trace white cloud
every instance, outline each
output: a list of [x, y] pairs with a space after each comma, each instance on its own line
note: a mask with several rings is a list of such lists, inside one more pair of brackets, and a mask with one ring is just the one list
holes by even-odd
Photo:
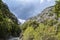
[[[24, 3], [35, 3], [39, 1], [40, 0], [16, 0], [16, 3], [17, 2], [21, 3], [19, 2]], [[14, 0], [14, 1], [15, 1], [15, 0]]]
[[53, 0], [47, 0], [49, 2]]
[[[21, 2], [21, 3], [37, 3], [37, 2], [43, 3], [44, 2], [44, 0], [16, 0], [17, 2]], [[14, 0], [15, 1], [15, 0]]]
[[19, 19], [18, 20], [22, 25], [25, 21], [26, 20]]
[[40, 3], [43, 3], [44, 1], [45, 0], [40, 0]]

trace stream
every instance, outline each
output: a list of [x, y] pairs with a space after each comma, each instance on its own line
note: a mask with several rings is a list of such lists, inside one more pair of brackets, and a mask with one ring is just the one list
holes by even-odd
[[9, 38], [8, 40], [20, 40], [19, 37], [11, 37], [13, 38]]

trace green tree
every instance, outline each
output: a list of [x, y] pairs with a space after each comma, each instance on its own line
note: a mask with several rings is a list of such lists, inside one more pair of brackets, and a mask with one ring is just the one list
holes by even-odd
[[34, 39], [33, 32], [34, 34], [34, 30], [33, 27], [28, 27], [25, 31], [23, 35], [23, 40], [33, 40]]
[[55, 11], [55, 12], [58, 18], [59, 16], [60, 18], [60, 0], [56, 0]]

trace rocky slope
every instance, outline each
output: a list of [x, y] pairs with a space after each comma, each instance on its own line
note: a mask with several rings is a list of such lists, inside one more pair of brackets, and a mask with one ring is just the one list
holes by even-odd
[[[34, 20], [40, 23], [49, 24], [49, 23], [53, 25], [53, 24], [56, 25], [54, 23], [56, 22], [57, 25], [57, 22], [60, 22], [60, 16], [58, 19], [56, 13], [54, 11], [54, 6], [50, 6], [52, 7], [48, 7], [41, 12], [41, 13], [34, 17], [29, 19], [30, 20]], [[53, 23], [50, 23], [51, 22]]]
[[55, 17], [55, 15], [52, 9], [53, 9], [53, 6], [52, 6], [50, 7], [49, 7], [45, 9], [40, 13], [36, 16], [33, 16], [35, 17], [28, 19], [31, 20], [35, 20], [39, 22], [43, 22], [44, 20], [49, 19]]
[[24, 30], [22, 32], [22, 36], [19, 37], [21, 38], [22, 37], [23, 40], [60, 40], [60, 17], [57, 17], [56, 13], [57, 14], [56, 12], [55, 14], [55, 6], [50, 6], [52, 7], [49, 7], [45, 9], [39, 14], [36, 16], [29, 19], [22, 25], [21, 30]]

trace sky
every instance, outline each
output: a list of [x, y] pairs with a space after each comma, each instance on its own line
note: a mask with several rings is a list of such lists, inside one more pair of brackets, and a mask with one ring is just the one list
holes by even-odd
[[40, 12], [41, 14], [41, 10], [42, 11], [47, 7], [51, 6], [55, 4], [54, 0], [3, 0], [3, 2], [7, 4], [11, 12], [15, 15], [16, 15], [16, 16], [20, 21], [20, 19], [25, 20], [26, 20], [31, 17], [38, 15]]

